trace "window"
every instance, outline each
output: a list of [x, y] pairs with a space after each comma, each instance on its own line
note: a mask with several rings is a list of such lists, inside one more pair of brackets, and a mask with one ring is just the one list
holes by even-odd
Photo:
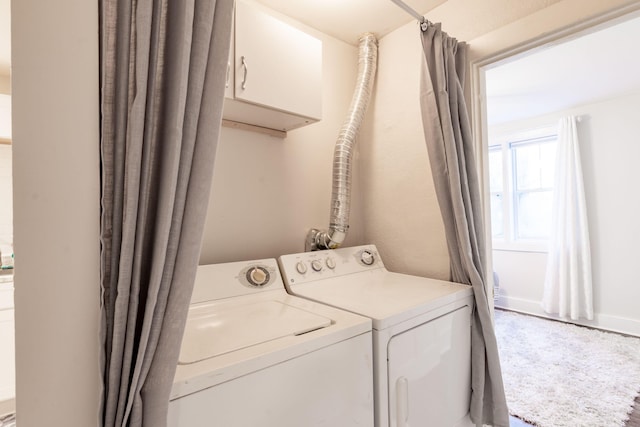
[[489, 147], [489, 176], [492, 237], [495, 249], [529, 250], [544, 250], [550, 234], [556, 147], [557, 143], [557, 136], [554, 129], [541, 131], [534, 131], [507, 138]]

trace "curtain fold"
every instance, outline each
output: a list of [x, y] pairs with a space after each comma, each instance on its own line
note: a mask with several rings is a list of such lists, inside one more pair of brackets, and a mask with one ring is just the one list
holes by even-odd
[[467, 46], [441, 31], [440, 24], [430, 25], [421, 34], [424, 56], [422, 66], [420, 98], [424, 131], [436, 193], [443, 219], [451, 266], [451, 280], [470, 285], [474, 288], [475, 302], [471, 331], [472, 361], [472, 391], [470, 413], [473, 423], [508, 427], [509, 423], [496, 339], [485, 286], [485, 239], [479, 178], [476, 168], [472, 136], [463, 89], [467, 64]]
[[167, 409], [198, 262], [220, 126], [232, 22], [233, 0], [180, 0], [148, 1], [100, 0], [101, 80], [101, 158], [102, 180], [101, 256], [103, 371], [103, 394], [101, 426], [166, 426]]
[[592, 279], [590, 245], [585, 197], [576, 120], [574, 116], [560, 118], [558, 129], [558, 135], [552, 215], [552, 227], [548, 253], [542, 307], [545, 312], [577, 320], [582, 317], [589, 320], [593, 320]]

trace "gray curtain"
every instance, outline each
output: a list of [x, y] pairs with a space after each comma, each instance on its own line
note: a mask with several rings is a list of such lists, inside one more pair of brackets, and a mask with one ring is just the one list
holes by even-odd
[[138, 426], [161, 427], [165, 425], [169, 398], [197, 267], [219, 133], [231, 29], [233, 0], [133, 0], [100, 0], [101, 77], [101, 147], [102, 193], [101, 253], [103, 369], [104, 384], [101, 422], [103, 426]]
[[440, 24], [431, 24], [421, 34], [424, 53], [420, 97], [424, 130], [436, 192], [444, 223], [451, 267], [451, 281], [472, 285], [476, 304], [472, 321], [472, 377], [471, 418], [476, 425], [485, 424], [508, 427], [509, 423], [496, 339], [485, 289], [486, 282], [484, 228], [478, 176], [474, 155], [473, 142], [463, 91], [467, 61], [467, 46], [441, 31]]

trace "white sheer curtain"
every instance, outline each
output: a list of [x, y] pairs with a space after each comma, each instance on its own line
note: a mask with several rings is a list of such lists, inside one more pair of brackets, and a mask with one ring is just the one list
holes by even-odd
[[575, 320], [579, 318], [593, 319], [592, 282], [590, 247], [586, 206], [577, 128], [577, 117], [569, 116], [561, 119], [559, 123], [557, 158], [556, 162], [553, 207], [552, 233], [550, 239], [542, 307], [546, 312]]

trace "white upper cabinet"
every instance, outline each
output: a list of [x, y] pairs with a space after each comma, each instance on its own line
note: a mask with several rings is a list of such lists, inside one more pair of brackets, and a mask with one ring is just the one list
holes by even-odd
[[238, 0], [236, 4], [235, 25], [235, 41], [230, 57], [230, 66], [223, 118], [230, 120], [285, 131], [318, 121], [322, 114], [322, 42], [306, 33], [270, 15], [258, 5]]

